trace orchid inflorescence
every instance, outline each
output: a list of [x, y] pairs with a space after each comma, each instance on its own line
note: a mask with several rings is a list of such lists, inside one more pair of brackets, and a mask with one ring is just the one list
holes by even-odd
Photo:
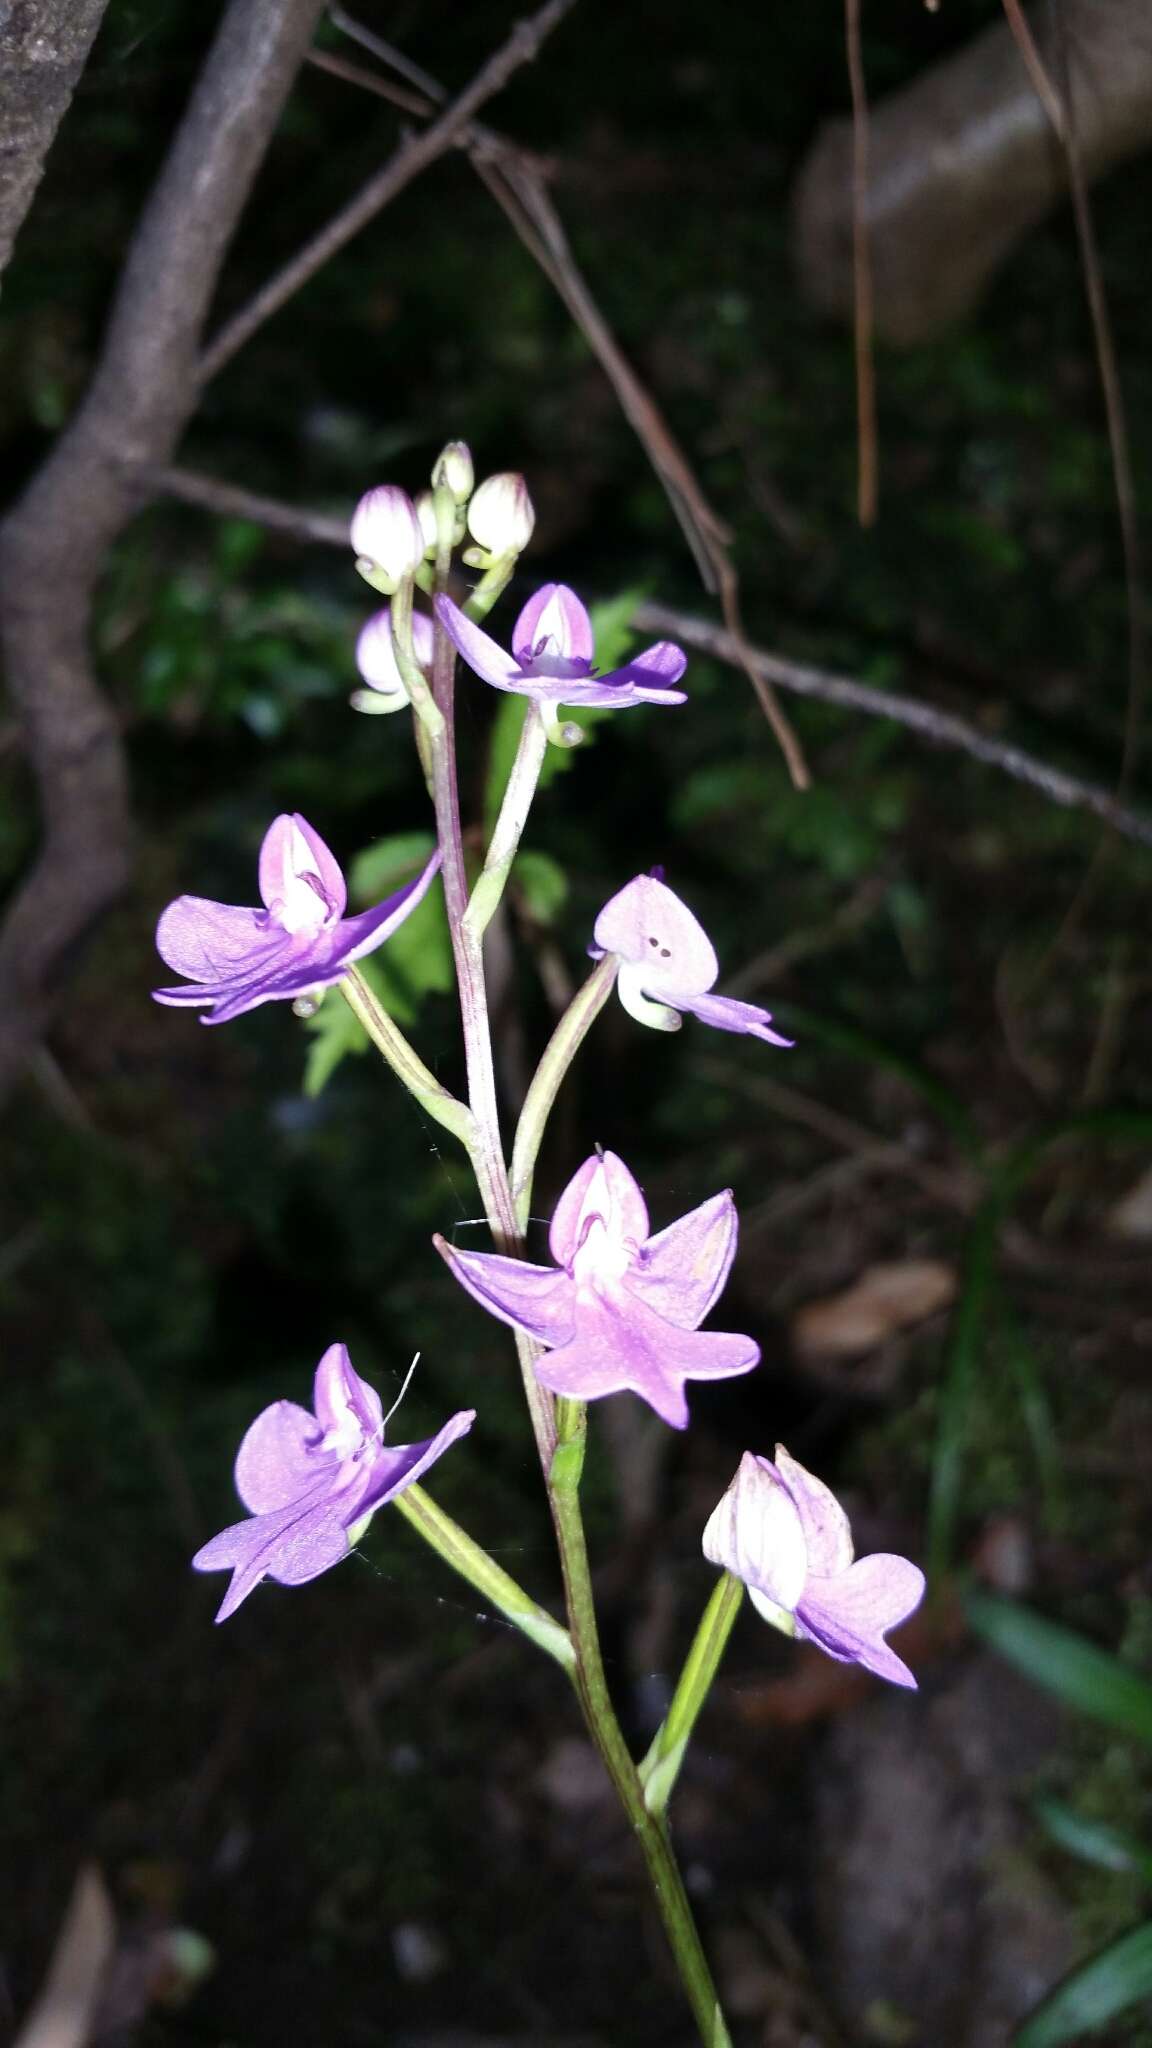
[[[481, 939], [512, 869], [548, 745], [572, 746], [581, 736], [561, 710], [683, 706], [684, 652], [657, 642], [605, 675], [596, 670], [592, 619], [567, 585], [546, 582], [523, 602], [506, 649], [480, 626], [510, 581], [535, 524], [525, 480], [507, 473], [476, 482], [468, 447], [454, 441], [437, 458], [430, 489], [416, 501], [394, 484], [370, 489], [356, 509], [350, 537], [362, 576], [390, 602], [366, 621], [356, 645], [359, 711], [412, 711], [419, 759], [436, 811], [438, 849], [406, 885], [372, 908], [347, 917], [344, 875], [318, 830], [296, 812], [273, 820], [259, 849], [259, 909], [181, 895], [160, 916], [156, 945], [183, 983], [154, 992], [161, 1003], [199, 1008], [210, 1025], [279, 999], [306, 1015], [332, 988], [341, 992], [402, 1083], [467, 1146], [497, 1249], [477, 1252], [434, 1240], [456, 1281], [490, 1314], [512, 1327], [564, 1566], [567, 1628], [545, 1613], [425, 1493], [419, 1481], [476, 1420], [468, 1408], [417, 1445], [390, 1446], [381, 1401], [335, 1342], [316, 1368], [312, 1411], [280, 1399], [253, 1421], [236, 1455], [235, 1487], [248, 1514], [197, 1551], [195, 1569], [233, 1573], [217, 1619], [230, 1617], [263, 1579], [298, 1586], [349, 1556], [378, 1509], [391, 1502], [434, 1548], [572, 1675], [590, 1729], [645, 1849], [670, 1939], [704, 2039], [717, 2048], [729, 2041], [664, 1828], [663, 1811], [745, 1589], [763, 1619], [838, 1658], [908, 1688], [916, 1679], [885, 1638], [921, 1601], [924, 1577], [906, 1558], [884, 1554], [855, 1559], [847, 1517], [829, 1489], [778, 1445], [773, 1459], [749, 1451], [702, 1533], [705, 1557], [723, 1569], [667, 1717], [642, 1765], [631, 1764], [604, 1686], [578, 1503], [588, 1402], [630, 1391], [676, 1430], [689, 1424], [687, 1382], [749, 1374], [761, 1359], [752, 1336], [702, 1327], [722, 1292], [737, 1248], [738, 1220], [731, 1190], [721, 1190], [653, 1233], [641, 1188], [620, 1156], [598, 1145], [573, 1174], [550, 1216], [548, 1265], [526, 1259], [524, 1237], [534, 1164], [555, 1094], [613, 985], [631, 1018], [660, 1032], [678, 1031], [686, 1015], [709, 1027], [788, 1047], [760, 1006], [713, 992], [720, 966], [706, 932], [657, 867], [624, 883], [597, 914], [587, 948], [597, 967], [558, 1024], [525, 1101], [508, 1165], [499, 1129]], [[440, 873], [461, 999], [469, 1090], [459, 1102], [434, 1078], [358, 973], [356, 963], [392, 937]], [[479, 681], [525, 702], [521, 739], [483, 869], [470, 874], [457, 799], [452, 710], [456, 655]], [[480, 573], [469, 595], [447, 589], [454, 551], [463, 544], [463, 563]]]

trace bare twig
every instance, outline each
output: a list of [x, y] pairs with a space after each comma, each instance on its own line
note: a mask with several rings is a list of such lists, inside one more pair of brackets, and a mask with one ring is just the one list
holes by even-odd
[[[1126, 584], [1128, 639], [1128, 691], [1120, 771], [1116, 789], [1116, 801], [1121, 804], [1131, 790], [1139, 752], [1141, 722], [1147, 686], [1146, 627], [1136, 492], [1124, 400], [1083, 161], [1066, 49], [1063, 53], [1061, 86], [1051, 79], [1019, 0], [1002, 0], [1014, 40], [1064, 156], [1104, 404]], [[1101, 857], [1109, 842], [1106, 834], [1061, 929], [1061, 943], [1083, 916]], [[1057, 17], [1059, 35], [1064, 35], [1062, 17]]]
[[867, 529], [875, 523], [878, 498], [877, 431], [873, 336], [873, 287], [868, 210], [869, 154], [869, 118], [861, 42], [860, 0], [845, 0], [846, 49], [852, 105], [853, 147], [852, 224], [854, 300], [854, 339], [858, 432], [858, 520]]
[[[932, 743], [959, 751], [1030, 786], [1063, 807], [1087, 810], [1109, 822], [1119, 834], [1140, 844], [1152, 845], [1152, 820], [1116, 801], [1110, 792], [986, 734], [962, 718], [914, 698], [876, 689], [855, 679], [785, 659], [752, 646], [747, 650], [754, 665], [780, 689], [900, 724]], [[144, 470], [142, 480], [160, 493], [226, 516], [241, 517], [299, 539], [348, 548], [348, 522], [297, 508], [176, 467]], [[652, 602], [639, 604], [631, 622], [640, 630], [670, 635], [688, 647], [739, 667], [742, 660], [732, 636], [723, 625]]]
[[548, 0], [534, 15], [518, 23], [508, 39], [432, 126], [403, 140], [383, 169], [366, 183], [354, 199], [321, 230], [222, 328], [201, 356], [197, 374], [202, 384], [211, 379], [266, 321], [424, 169], [458, 142], [459, 135], [482, 105], [502, 89], [517, 68], [535, 59], [544, 41], [571, 10], [576, 0]]
[[[457, 133], [480, 176], [535, 261], [553, 285], [611, 383], [621, 407], [654, 468], [689, 545], [706, 589], [719, 593], [725, 621], [739, 648], [747, 648], [740, 611], [738, 579], [729, 554], [731, 533], [710, 504], [664, 416], [621, 349], [578, 266], [536, 159], [493, 131], [473, 124]], [[771, 686], [749, 660], [741, 661], [783, 754], [794, 786], [805, 789], [810, 779], [803, 752]], [[338, 7], [329, 11], [335, 23], [428, 95], [429, 109], [443, 104], [447, 94], [440, 83]]]
[[0, 528], [0, 610], [9, 692], [24, 729], [42, 803], [43, 841], [37, 862], [9, 907], [0, 938], [0, 1096], [22, 1066], [51, 1014], [64, 961], [94, 919], [119, 894], [129, 872], [130, 840], [125, 763], [116, 717], [96, 685], [88, 648], [92, 600], [109, 547], [139, 503], [139, 467], [167, 459], [193, 405], [195, 349], [224, 254], [319, 12], [319, 0], [231, 0], [170, 152], [132, 240], [98, 367], [84, 401], [27, 491]]

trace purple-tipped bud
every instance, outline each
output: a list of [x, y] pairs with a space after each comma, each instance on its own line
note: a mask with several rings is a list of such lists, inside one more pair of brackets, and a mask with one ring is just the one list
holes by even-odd
[[422, 565], [425, 553], [425, 538], [412, 498], [401, 488], [393, 484], [373, 488], [360, 499], [351, 523], [351, 544], [358, 558], [370, 564], [391, 584], [396, 585]]
[[447, 443], [434, 465], [431, 479], [433, 486], [444, 486], [449, 490], [458, 506], [464, 505], [472, 495], [474, 484], [474, 467], [470, 449], [465, 442], [457, 440]]
[[467, 521], [469, 532], [482, 549], [494, 557], [520, 553], [527, 545], [534, 530], [535, 513], [523, 476], [517, 473], [500, 473], [485, 480], [471, 499]]

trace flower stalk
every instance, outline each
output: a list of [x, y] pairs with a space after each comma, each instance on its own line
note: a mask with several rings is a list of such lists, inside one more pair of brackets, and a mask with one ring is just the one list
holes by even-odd
[[743, 1600], [744, 1585], [728, 1571], [719, 1580], [708, 1603], [683, 1668], [670, 1708], [638, 1770], [648, 1811], [659, 1818], [666, 1812], [695, 1724], [707, 1700]]
[[575, 1672], [575, 1654], [569, 1633], [541, 1607], [417, 1484], [412, 1484], [394, 1501], [397, 1511], [444, 1560], [525, 1635], [558, 1662], [571, 1678]]

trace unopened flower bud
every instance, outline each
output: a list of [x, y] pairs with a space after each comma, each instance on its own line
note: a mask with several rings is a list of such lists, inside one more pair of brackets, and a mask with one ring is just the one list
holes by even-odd
[[[397, 663], [392, 636], [391, 610], [386, 607], [368, 620], [359, 634], [356, 647], [356, 663], [363, 681], [370, 687], [368, 692], [356, 692], [352, 700], [355, 708], [377, 714], [401, 708], [412, 700]], [[412, 620], [413, 647], [418, 662], [425, 671], [431, 666], [433, 651], [433, 623], [424, 613], [414, 613]], [[371, 692], [372, 701], [364, 702]]]
[[357, 557], [377, 572], [384, 581], [394, 587], [420, 567], [424, 559], [426, 542], [411, 496], [398, 486], [384, 485], [372, 489], [361, 498], [351, 521], [351, 542]]
[[438, 543], [438, 527], [433, 493], [429, 490], [424, 490], [418, 493], [414, 502], [418, 520], [423, 534], [426, 555], [435, 555]]
[[472, 498], [468, 509], [467, 526], [473, 538], [490, 556], [497, 557], [519, 553], [526, 547], [534, 529], [535, 513], [523, 476], [517, 473], [500, 473], [485, 480]]
[[443, 486], [450, 490], [457, 505], [464, 505], [472, 494], [474, 486], [474, 467], [470, 449], [465, 442], [457, 440], [447, 443], [434, 465], [431, 480], [434, 486]]

